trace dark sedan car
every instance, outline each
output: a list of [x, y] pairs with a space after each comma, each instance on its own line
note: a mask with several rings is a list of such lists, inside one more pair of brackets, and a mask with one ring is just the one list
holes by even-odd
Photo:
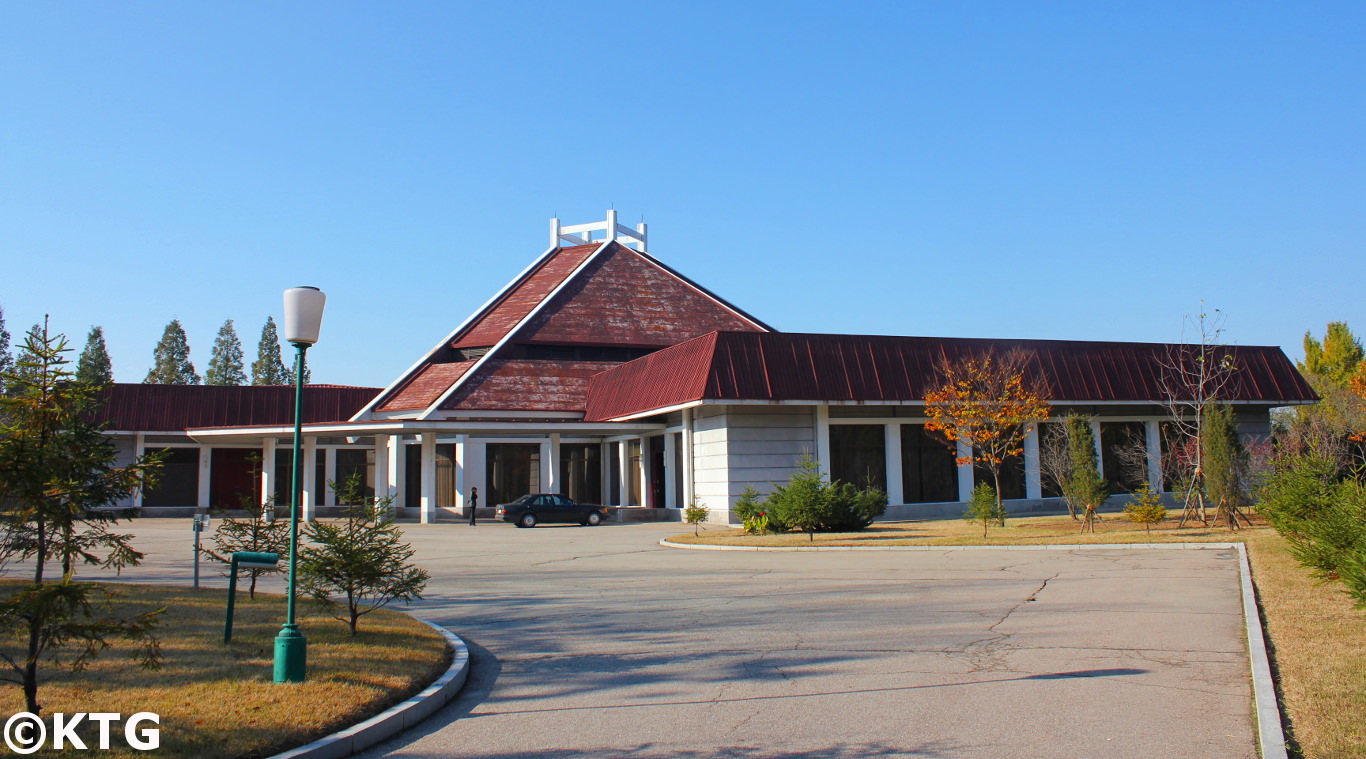
[[514, 523], [519, 527], [528, 528], [533, 527], [540, 523], [576, 523], [587, 526], [599, 525], [610, 513], [602, 507], [576, 503], [564, 495], [558, 494], [527, 494], [510, 503], [497, 505], [496, 515], [503, 521]]

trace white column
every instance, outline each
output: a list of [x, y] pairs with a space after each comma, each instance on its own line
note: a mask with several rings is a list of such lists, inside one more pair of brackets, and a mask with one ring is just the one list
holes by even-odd
[[322, 486], [324, 490], [324, 506], [337, 506], [335, 489], [327, 484], [329, 483], [343, 484], [337, 483], [336, 464], [336, 448], [330, 447], [324, 449], [324, 482]]
[[[974, 468], [970, 460], [965, 464], [959, 464], [957, 470], [959, 501], [966, 502], [971, 500], [974, 487]], [[963, 441], [956, 441], [956, 455], [960, 460], [971, 457], [971, 447]]]
[[[145, 435], [141, 433], [137, 433], [134, 439], [134, 458], [136, 459], [144, 455], [145, 445]], [[144, 495], [143, 488], [139, 487], [134, 492], [132, 498], [132, 504], [135, 509], [142, 508]]]
[[[261, 503], [263, 507], [273, 503], [277, 480], [276, 457], [278, 439], [271, 437], [263, 438], [262, 450], [261, 485]], [[262, 520], [271, 521], [274, 515], [274, 509], [262, 512]]]
[[621, 506], [626, 506], [629, 499], [629, 452], [628, 448], [629, 440], [620, 440], [618, 444], [618, 469], [619, 503], [614, 505]]
[[388, 458], [388, 447], [390, 436], [386, 435], [376, 434], [373, 440], [374, 462], [374, 469], [373, 480], [376, 500], [381, 500], [387, 497], [389, 493]]
[[388, 495], [393, 498], [393, 509], [402, 508], [406, 502], [406, 461], [404, 440], [401, 435], [393, 435], [387, 437], [387, 485]]
[[645, 437], [640, 437], [640, 459], [639, 494], [640, 506], [647, 508], [650, 504], [650, 499], [652, 476], [652, 457], [650, 453], [649, 439]]
[[[198, 450], [199, 455], [198, 464], [198, 472], [197, 507], [202, 510], [210, 508], [211, 490], [211, 448], [207, 446], [200, 446]], [[222, 504], [226, 507], [230, 504]]]
[[1101, 437], [1101, 426], [1099, 420], [1094, 420], [1090, 422], [1096, 456], [1096, 462], [1097, 468], [1102, 477], [1104, 476], [1103, 447]]
[[1024, 458], [1026, 498], [1031, 499], [1042, 499], [1042, 492], [1039, 437], [1039, 424], [1030, 423], [1028, 427], [1024, 443]]
[[888, 505], [895, 505], [904, 503], [902, 460], [901, 435], [901, 428], [900, 423], [884, 424], [887, 489]]
[[682, 436], [682, 460], [683, 474], [682, 483], [683, 491], [681, 495], [684, 506], [690, 506], [694, 501], [694, 473], [693, 450], [693, 428], [692, 409], [683, 409], [682, 414], [683, 431]]
[[320, 484], [316, 482], [316, 465], [317, 437], [305, 437], [303, 441], [300, 464], [302, 475], [302, 492], [300, 500], [300, 520], [312, 522], [316, 517], [316, 497]]
[[818, 405], [816, 409], [815, 431], [816, 453], [816, 460], [821, 470], [823, 479], [829, 480], [830, 455], [829, 416], [829, 405]]
[[465, 470], [466, 435], [457, 435], [454, 447], [453, 464], [455, 468], [455, 491], [454, 507], [463, 513], [467, 498]]
[[1160, 422], [1156, 420], [1150, 420], [1144, 422], [1147, 459], [1148, 479], [1151, 489], [1159, 493], [1163, 491], [1163, 477], [1161, 455], [1161, 445]]
[[561, 445], [559, 433], [550, 433], [548, 442], [543, 445], [543, 455], [542, 459], [546, 468], [546, 473], [542, 481], [546, 483], [545, 492], [554, 493], [561, 493], [564, 486], [560, 481], [561, 459]]
[[435, 522], [437, 493], [436, 482], [436, 432], [425, 432], [420, 435], [421, 454], [420, 499], [420, 523], [427, 524]]
[[665, 507], [671, 509], [679, 509], [679, 494], [675, 485], [677, 478], [675, 461], [678, 455], [678, 446], [675, 434], [670, 432], [665, 434], [664, 456], [665, 462]]

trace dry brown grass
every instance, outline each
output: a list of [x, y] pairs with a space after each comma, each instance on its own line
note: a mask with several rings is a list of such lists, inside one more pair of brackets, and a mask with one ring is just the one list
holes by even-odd
[[[444, 639], [428, 626], [404, 614], [383, 609], [363, 618], [357, 638], [351, 639], [344, 624], [325, 616], [308, 614], [311, 605], [300, 602], [300, 623], [308, 640], [308, 682], [300, 684], [273, 684], [273, 641], [285, 616], [284, 597], [258, 595], [254, 601], [239, 591], [232, 644], [222, 645], [226, 591], [120, 584], [121, 606], [130, 611], [168, 607], [158, 629], [165, 659], [162, 669], [148, 672], [132, 663], [127, 651], [112, 649], [81, 674], [46, 666], [38, 697], [44, 713], [119, 712], [126, 717], [141, 710], [160, 714], [160, 747], [155, 756], [206, 759], [265, 756], [311, 741], [377, 713], [420, 690], [449, 665]], [[0, 715], [24, 711], [23, 695], [16, 685], [0, 686]], [[123, 746], [121, 722], [114, 726], [111, 751], [97, 751], [101, 757], [131, 757], [148, 755]], [[91, 752], [45, 752], [43, 756], [82, 756]], [[82, 733], [93, 750], [95, 731]]]
[[1264, 524], [1234, 532], [1221, 528], [1177, 528], [1171, 519], [1149, 533], [1120, 514], [1105, 514], [1094, 535], [1079, 533], [1077, 524], [1068, 516], [1010, 519], [1006, 528], [993, 527], [984, 541], [979, 527], [956, 519], [876, 525], [863, 532], [816, 535], [813, 544], [803, 534], [750, 536], [737, 529], [708, 530], [696, 539], [689, 533], [670, 538], [673, 542], [755, 546], [1022, 545], [1169, 542], [1246, 542], [1263, 612], [1292, 745], [1304, 759], [1343, 759], [1366, 756], [1366, 612], [1355, 608], [1338, 583], [1320, 584], [1287, 553], [1284, 540]]
[[852, 546], [907, 545], [943, 546], [964, 545], [1023, 545], [1170, 542], [1229, 542], [1269, 531], [1268, 527], [1254, 520], [1254, 527], [1231, 532], [1225, 528], [1199, 526], [1176, 529], [1176, 519], [1170, 519], [1148, 531], [1121, 514], [1101, 514], [1094, 534], [1079, 532], [1080, 523], [1065, 515], [1007, 519], [1007, 527], [991, 526], [987, 538], [983, 539], [980, 526], [961, 520], [939, 520], [876, 524], [862, 531], [843, 533], [817, 533], [811, 542], [806, 534], [748, 535], [738, 528], [708, 529], [696, 538], [690, 533], [672, 536], [669, 540], [680, 543], [785, 547], [802, 546]]
[[1276, 667], [1278, 684], [1293, 740], [1306, 759], [1343, 759], [1366, 756], [1366, 612], [1355, 608], [1338, 583], [1320, 584], [1290, 556], [1282, 539], [1272, 532], [1249, 537], [1249, 556]]

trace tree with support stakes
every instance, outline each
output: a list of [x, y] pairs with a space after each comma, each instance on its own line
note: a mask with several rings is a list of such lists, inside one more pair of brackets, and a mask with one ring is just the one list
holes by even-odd
[[1062, 486], [1065, 498], [1076, 504], [1081, 516], [1081, 531], [1094, 533], [1098, 509], [1109, 496], [1109, 485], [1101, 474], [1090, 419], [1070, 413], [1065, 419], [1065, 426], [1067, 445], [1067, 474]]
[[1206, 469], [1205, 482], [1209, 499], [1216, 505], [1215, 522], [1226, 524], [1231, 531], [1239, 530], [1239, 520], [1251, 527], [1251, 521], [1243, 512], [1246, 489], [1248, 456], [1239, 436], [1231, 407], [1217, 403], [1206, 413], [1206, 423], [1201, 443], [1204, 452], [1203, 459]]
[[1006, 461], [1023, 455], [1025, 440], [1032, 426], [1047, 419], [1050, 413], [1047, 388], [1037, 372], [1030, 371], [1033, 355], [1018, 349], [999, 354], [992, 348], [981, 353], [952, 360], [944, 357], [938, 365], [938, 384], [925, 394], [926, 431], [936, 436], [956, 450], [961, 441], [968, 449], [968, 455], [957, 457], [958, 465], [979, 464], [991, 473], [998, 507], [1001, 501], [1000, 474]]
[[1202, 525], [1208, 525], [1206, 478], [1203, 441], [1208, 411], [1226, 395], [1238, 369], [1231, 348], [1220, 342], [1225, 318], [1217, 308], [1211, 313], [1206, 312], [1201, 301], [1201, 314], [1186, 317], [1187, 328], [1195, 333], [1199, 341], [1172, 346], [1159, 364], [1161, 388], [1170, 423], [1174, 431], [1174, 446], [1189, 446], [1189, 457], [1173, 457], [1171, 464], [1181, 464], [1184, 471], [1175, 472], [1173, 478], [1184, 482], [1184, 509], [1177, 528], [1183, 527], [1188, 519], [1198, 519]]

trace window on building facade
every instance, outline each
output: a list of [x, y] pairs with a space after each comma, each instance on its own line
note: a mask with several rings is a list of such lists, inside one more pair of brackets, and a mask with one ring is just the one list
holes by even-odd
[[953, 502], [958, 500], [956, 454], [945, 443], [927, 434], [923, 425], [900, 424], [901, 444], [903, 499], [905, 503]]
[[872, 487], [886, 491], [886, 451], [884, 427], [880, 425], [840, 425], [830, 425], [829, 431], [831, 459], [829, 475], [832, 481], [841, 481], [851, 483], [859, 487]]
[[1130, 493], [1140, 488], [1147, 479], [1147, 459], [1144, 424], [1140, 422], [1102, 422], [1100, 439], [1102, 472], [1109, 484], [1112, 493]]
[[[1004, 500], [1011, 499], [1026, 499], [1025, 472], [1023, 456], [1016, 456], [1006, 459], [1000, 466], [1000, 498]], [[974, 484], [990, 484], [995, 487], [994, 479], [991, 471], [985, 466], [981, 464], [974, 464]]]
[[600, 444], [561, 444], [560, 484], [559, 491], [578, 503], [602, 504]]
[[[158, 473], [158, 481], [157, 486], [144, 490], [142, 505], [151, 507], [166, 506], [184, 507], [198, 505], [199, 449], [194, 448], [170, 448]], [[145, 451], [150, 453], [160, 449], [150, 448]]]
[[507, 503], [525, 494], [540, 492], [540, 446], [536, 444], [489, 444], [486, 448], [486, 479], [489, 505]]

